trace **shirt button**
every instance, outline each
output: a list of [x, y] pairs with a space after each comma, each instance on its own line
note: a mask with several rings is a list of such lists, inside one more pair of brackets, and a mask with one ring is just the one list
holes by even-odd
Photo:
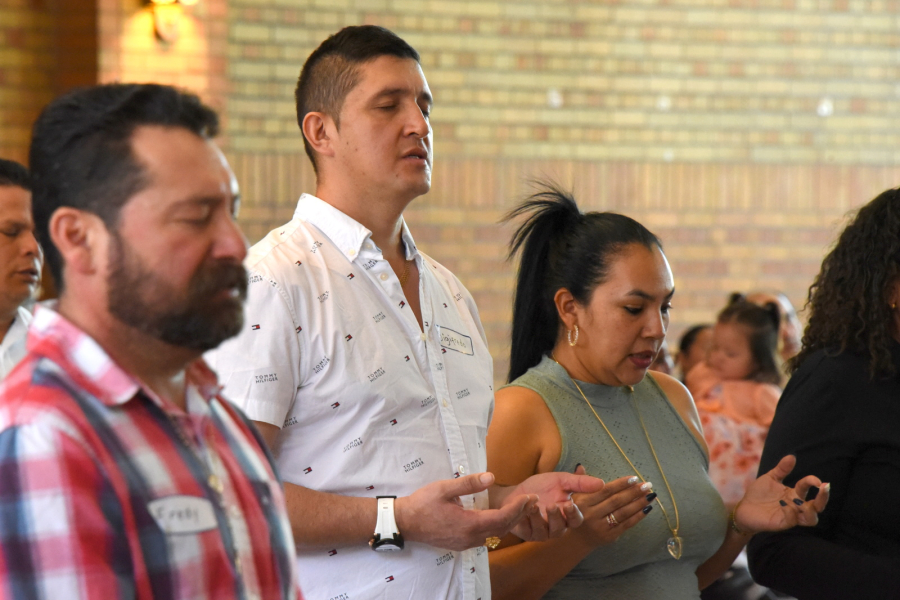
[[373, 245], [371, 243], [368, 243], [364, 244], [364, 249], [367, 250], [371, 250], [373, 249]]
[[388, 275], [386, 273], [382, 273], [380, 276], [380, 278], [382, 281], [386, 281], [388, 279]]
[[460, 474], [465, 474], [466, 470], [464, 466], [463, 465], [459, 465], [458, 470]]
[[427, 336], [424, 332], [420, 334], [420, 340], [424, 342], [425, 341], [427, 341]]
[[240, 557], [236, 556], [234, 560], [234, 564], [236, 572], [239, 574], [243, 573], [242, 572], [241, 562]]
[[351, 257], [356, 255], [356, 250], [351, 249], [349, 250], [348, 251], [348, 255], [351, 256]]
[[442, 404], [445, 408], [448, 407], [448, 403], [446, 399], [442, 399]]

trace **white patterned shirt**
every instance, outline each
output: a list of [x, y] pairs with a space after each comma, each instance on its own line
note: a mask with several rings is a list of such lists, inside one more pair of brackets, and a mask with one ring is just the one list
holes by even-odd
[[0, 381], [2, 381], [7, 375], [24, 357], [26, 353], [26, 340], [28, 327], [32, 319], [32, 314], [26, 309], [20, 306], [17, 310], [17, 315], [0, 343]]
[[[451, 272], [417, 250], [404, 222], [402, 234], [408, 260], [416, 260], [424, 333], [407, 303], [398, 278], [365, 227], [320, 199], [303, 194], [291, 221], [252, 247], [245, 262], [250, 278], [244, 331], [207, 356], [225, 386], [224, 395], [239, 404], [252, 419], [283, 427], [276, 443], [276, 462], [284, 480], [316, 490], [350, 496], [407, 495], [428, 483], [486, 470], [485, 436], [493, 409], [492, 362], [473, 298]], [[375, 553], [366, 545], [298, 551], [299, 581], [307, 600], [406, 598], [489, 600], [488, 557], [484, 547], [458, 552], [408, 542], [403, 552]], [[463, 498], [466, 509], [488, 508], [487, 492]]]

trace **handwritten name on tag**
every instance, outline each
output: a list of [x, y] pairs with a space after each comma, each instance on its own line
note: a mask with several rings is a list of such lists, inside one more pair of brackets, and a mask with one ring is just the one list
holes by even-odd
[[474, 349], [472, 339], [468, 336], [448, 328], [437, 325], [440, 338], [441, 347], [468, 355], [474, 355]]
[[217, 528], [218, 525], [212, 503], [208, 499], [187, 495], [175, 495], [157, 499], [148, 503], [148, 510], [162, 530], [168, 534], [186, 534], [199, 533]]

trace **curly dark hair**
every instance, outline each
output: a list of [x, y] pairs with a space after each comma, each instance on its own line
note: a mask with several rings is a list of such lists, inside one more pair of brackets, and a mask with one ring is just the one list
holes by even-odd
[[809, 355], [821, 349], [838, 353], [846, 351], [868, 356], [871, 379], [893, 376], [896, 370], [891, 357], [894, 330], [893, 311], [890, 306], [894, 287], [900, 279], [900, 189], [888, 189], [859, 209], [823, 262], [820, 272], [809, 289], [808, 299], [809, 321], [802, 339], [802, 349], [789, 363], [790, 371], [795, 371]]

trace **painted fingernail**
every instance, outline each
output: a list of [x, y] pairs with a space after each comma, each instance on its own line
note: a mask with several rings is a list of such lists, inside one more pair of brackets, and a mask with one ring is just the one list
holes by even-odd
[[830, 487], [831, 487], [830, 483], [825, 483], [819, 488], [820, 492], [824, 492], [829, 493], [830, 491]]
[[652, 483], [648, 481], [648, 482], [643, 483], [639, 488], [643, 491], [647, 491], [652, 489]]
[[647, 494], [646, 499], [647, 502], [651, 502], [657, 497], [657, 493], [653, 492], [654, 493]]
[[799, 499], [793, 499], [794, 504], [795, 504], [801, 507], [804, 503], [805, 502]]
[[577, 471], [578, 467], [582, 466], [582, 462], [581, 464], [580, 462], [576, 464], [574, 470], [573, 468], [573, 472], [576, 471]]
[[631, 476], [633, 477], [629, 477], [627, 481], [628, 484], [631, 485], [635, 484], [640, 479], [636, 476]]
[[780, 505], [784, 507], [788, 506], [787, 502], [783, 500], [779, 500]]
[[653, 509], [653, 506], [652, 505], [648, 505], [642, 509], [642, 511], [645, 515], [650, 513], [649, 512]]

